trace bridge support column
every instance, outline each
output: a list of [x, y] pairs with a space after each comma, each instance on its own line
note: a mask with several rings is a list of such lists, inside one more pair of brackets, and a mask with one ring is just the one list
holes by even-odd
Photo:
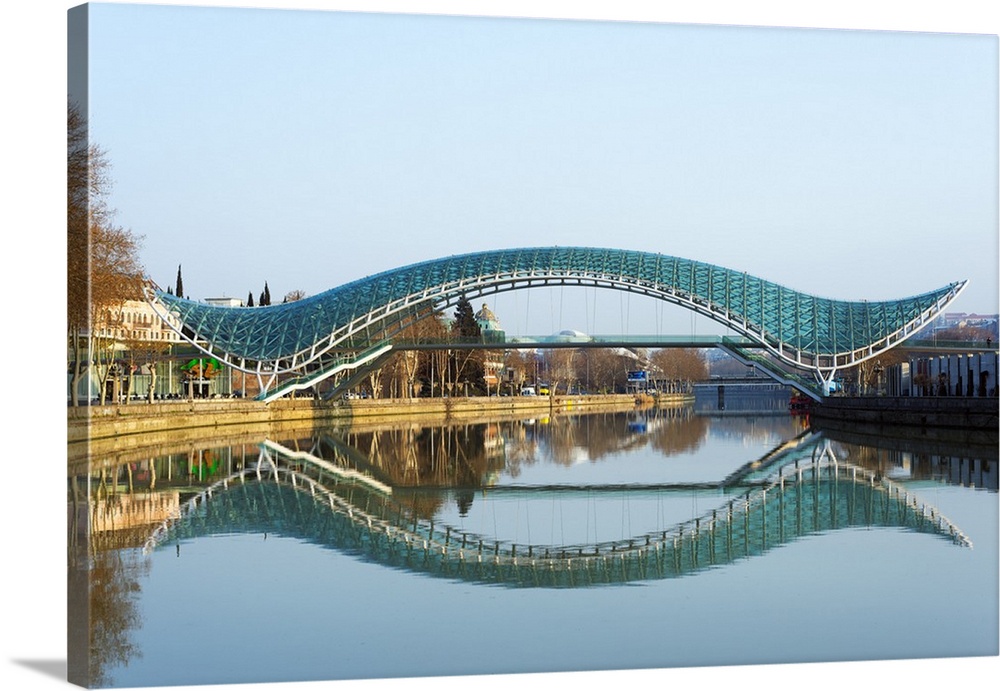
[[836, 390], [837, 386], [834, 380], [836, 373], [836, 369], [832, 369], [824, 376], [823, 372], [819, 370], [816, 371], [816, 377], [820, 385], [821, 390], [824, 397], [832, 394]]

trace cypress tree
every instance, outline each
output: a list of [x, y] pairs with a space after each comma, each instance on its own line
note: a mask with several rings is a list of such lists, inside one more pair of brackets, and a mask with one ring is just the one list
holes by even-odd
[[[474, 351], [455, 351], [453, 355], [455, 383], [460, 384], [464, 382], [471, 386], [473, 391], [485, 391], [485, 372], [483, 351], [479, 350]], [[481, 328], [475, 318], [475, 314], [471, 304], [466, 297], [462, 295], [456, 307], [455, 317], [452, 327], [452, 336], [458, 343], [477, 343], [481, 341]]]
[[458, 338], [460, 342], [470, 343], [479, 341], [481, 336], [481, 329], [475, 318], [475, 314], [471, 304], [465, 296], [462, 296], [457, 304], [455, 314], [455, 319], [452, 326], [453, 332]]
[[179, 265], [177, 274], [176, 283], [175, 296], [182, 298], [184, 297], [182, 276], [181, 273], [181, 265]]
[[271, 296], [270, 294], [268, 285], [266, 281], [265, 282], [264, 291], [264, 295], [266, 299], [266, 303], [267, 305], [271, 305]]
[[249, 291], [248, 294], [247, 306], [250, 307], [254, 307], [254, 301], [252, 293], [252, 291]]

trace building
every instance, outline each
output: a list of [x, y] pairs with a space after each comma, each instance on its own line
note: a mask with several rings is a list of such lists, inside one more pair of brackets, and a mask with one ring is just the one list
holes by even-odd
[[241, 300], [236, 298], [222, 297], [218, 298], [204, 298], [205, 303], [217, 306], [234, 307], [243, 307], [245, 303]]
[[181, 328], [180, 322], [171, 317], [170, 322], [173, 328], [161, 319], [146, 301], [128, 300], [122, 306], [118, 313], [106, 312], [96, 325], [95, 338], [110, 340], [123, 345], [130, 343], [159, 344], [177, 344], [182, 340], [178, 332]]
[[480, 328], [484, 343], [503, 343], [505, 340], [505, 333], [501, 326], [499, 319], [488, 307], [484, 302], [481, 309], [475, 313], [474, 317]]
[[889, 367], [886, 373], [888, 394], [892, 396], [933, 397], [994, 397], [998, 395], [997, 377], [1000, 370], [1000, 355], [996, 350], [972, 353], [913, 357], [909, 361]]
[[[231, 372], [195, 349], [179, 335], [183, 325], [170, 314], [165, 322], [146, 301], [128, 299], [118, 309], [105, 311], [96, 322], [92, 339], [86, 339], [95, 352], [82, 355], [90, 365], [77, 385], [79, 400], [84, 401], [99, 399], [103, 381], [106, 401], [121, 400], [127, 395], [135, 399], [147, 399], [152, 388], [155, 399], [227, 396], [233, 392]], [[68, 373], [67, 392], [73, 387], [74, 355], [71, 349], [68, 355]], [[212, 298], [211, 304], [242, 306], [242, 301], [227, 298]]]
[[999, 314], [983, 314], [959, 312], [947, 312], [942, 314], [931, 323], [930, 328], [921, 332], [921, 336], [929, 336], [937, 332], [953, 329], [980, 329], [996, 331], [1000, 318]]
[[[481, 331], [482, 341], [487, 344], [499, 344], [504, 343], [506, 337], [498, 318], [488, 307], [484, 302], [481, 309], [474, 316]], [[488, 391], [497, 393], [504, 374], [504, 351], [496, 351], [486, 351], [484, 359], [484, 378]]]

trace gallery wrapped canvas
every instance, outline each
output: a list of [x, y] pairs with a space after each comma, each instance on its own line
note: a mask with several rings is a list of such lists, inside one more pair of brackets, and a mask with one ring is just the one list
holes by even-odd
[[501, 676], [709, 669], [743, 666], [992, 658], [998, 655], [997, 36], [981, 33], [865, 31], [685, 23], [91, 3], [68, 12], [67, 517], [68, 679], [90, 688], [472, 677], [476, 684]]

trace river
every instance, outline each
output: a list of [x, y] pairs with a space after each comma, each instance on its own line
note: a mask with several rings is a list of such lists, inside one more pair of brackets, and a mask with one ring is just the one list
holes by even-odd
[[997, 448], [817, 428], [765, 400], [729, 398], [724, 408], [700, 400], [690, 407], [485, 421], [429, 427], [398, 422], [330, 426], [272, 439], [213, 440], [145, 451], [113, 463], [91, 458], [90, 471], [69, 477], [71, 602], [90, 604], [91, 683], [108, 687], [411, 677], [997, 655]]

